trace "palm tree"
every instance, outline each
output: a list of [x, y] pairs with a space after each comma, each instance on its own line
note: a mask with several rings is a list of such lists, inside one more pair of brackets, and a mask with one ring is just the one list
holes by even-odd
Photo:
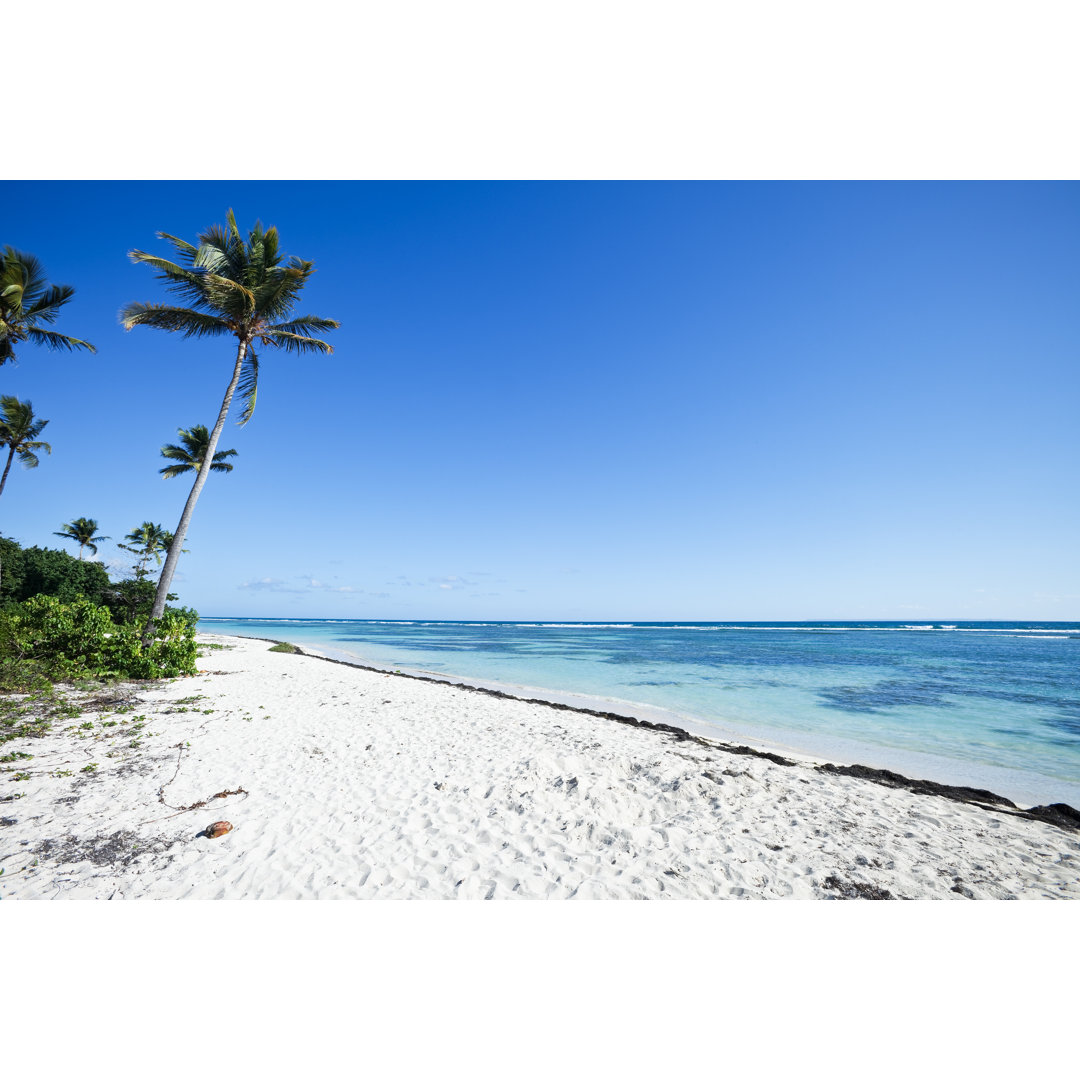
[[167, 550], [172, 534], [153, 522], [147, 521], [125, 536], [126, 543], [117, 544], [121, 549], [136, 555], [139, 561], [135, 569], [136, 578], [140, 580], [146, 575], [145, 564], [152, 555], [156, 558], [157, 566], [161, 564], [161, 552]]
[[[167, 530], [163, 530], [161, 544], [159, 551], [163, 552], [167, 552], [175, 537], [174, 533]], [[155, 557], [157, 565], [161, 566], [160, 554], [155, 553]], [[180, 553], [189, 553], [189, 549], [183, 548]]]
[[96, 542], [110, 539], [106, 536], [95, 535], [98, 525], [94, 519], [78, 518], [69, 523], [65, 523], [62, 527], [63, 531], [56, 532], [53, 534], [71, 540], [79, 544], [79, 559], [83, 560], [83, 548], [88, 548], [93, 556], [97, 553]]
[[74, 290], [71, 286], [47, 284], [42, 265], [34, 256], [6, 246], [0, 256], [0, 365], [15, 359], [14, 344], [27, 341], [57, 350], [85, 349], [92, 353], [97, 352], [90, 343], [47, 329], [44, 324], [53, 324], [59, 316], [60, 308], [72, 298]]
[[197, 246], [166, 233], [157, 234], [173, 246], [177, 262], [135, 250], [128, 254], [134, 262], [146, 263], [159, 272], [155, 275], [191, 306], [131, 303], [121, 311], [121, 321], [126, 330], [142, 324], [191, 337], [234, 337], [238, 344], [232, 372], [217, 418], [167, 556], [143, 639], [148, 640], [156, 620], [160, 617], [195, 504], [215, 461], [215, 451], [235, 392], [239, 390], [244, 403], [239, 423], [243, 425], [250, 420], [256, 401], [258, 366], [255, 344], [301, 354], [311, 352], [332, 353], [332, 347], [317, 336], [339, 327], [338, 321], [307, 315], [291, 315], [300, 293], [314, 271], [313, 263], [280, 253], [277, 228], [263, 229], [259, 221], [243, 240], [230, 208], [226, 228], [216, 224], [198, 236]]
[[11, 395], [3, 395], [0, 399], [0, 445], [8, 448], [7, 461], [0, 482], [0, 494], [2, 494], [14, 458], [17, 453], [21, 463], [25, 468], [35, 468], [40, 463], [36, 453], [43, 450], [51, 455], [50, 443], [35, 440], [49, 421], [35, 418], [30, 400], [24, 402]]
[[[183, 446], [168, 444], [161, 448], [161, 456], [178, 463], [158, 470], [166, 478], [172, 478], [187, 472], [196, 471], [201, 467], [210, 438], [208, 430], [204, 425], [195, 425], [189, 430], [177, 429]], [[224, 462], [225, 457], [237, 456], [237, 450], [226, 450], [215, 453], [210, 467], [211, 471], [227, 472], [233, 470], [233, 465]]]

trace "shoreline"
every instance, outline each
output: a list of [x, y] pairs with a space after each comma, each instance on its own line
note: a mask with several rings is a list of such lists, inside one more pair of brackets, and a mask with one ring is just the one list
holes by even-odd
[[[1050, 787], [1051, 777], [1001, 765], [981, 764], [883, 744], [861, 743], [845, 737], [805, 736], [812, 745], [798, 744], [799, 731], [786, 732], [792, 741], [784, 741], [729, 722], [716, 722], [661, 706], [628, 700], [440, 672], [414, 667], [390, 667], [334, 645], [288, 642], [308, 655], [366, 670], [406, 676], [448, 685], [491, 691], [513, 699], [570, 708], [595, 715], [628, 716], [624, 709], [634, 710], [631, 718], [660, 727], [679, 727], [693, 737], [726, 747], [741, 742], [801, 762], [857, 769], [864, 775], [878, 774], [894, 785], [897, 778], [914, 784], [983, 792], [998, 801], [1029, 808], [1062, 805], [1071, 811], [1080, 806], [1080, 784], [1062, 781], [1063, 797], [1035, 792]], [[247, 635], [231, 635], [282, 644], [282, 639]], [[911, 779], [912, 775], [936, 773], [940, 780]], [[998, 793], [997, 788], [1008, 790], [1008, 795]]]
[[[462, 681], [456, 676], [442, 676], [415, 670], [393, 670], [308, 652], [293, 644], [297, 655], [306, 655], [326, 662], [397, 677], [448, 686], [457, 689], [564, 711], [572, 711], [627, 725], [668, 734], [680, 741], [691, 741], [732, 754], [757, 757], [784, 766], [808, 765], [823, 772], [854, 776], [894, 788], [901, 788], [917, 794], [935, 795], [956, 801], [1053, 824], [1063, 828], [1080, 831], [1080, 810], [1061, 802], [1023, 807], [1006, 797], [985, 789], [908, 777], [890, 770], [855, 763], [844, 765], [821, 761], [815, 756], [800, 754], [801, 762], [760, 747], [731, 743], [697, 734], [675, 725], [543, 698], [523, 697], [478, 680]], [[253, 638], [278, 644], [286, 644], [276, 639]]]
[[[882, 770], [793, 759], [751, 746], [721, 743], [666, 724], [350, 663], [309, 653], [272, 653], [265, 639], [200, 634], [202, 673], [163, 684], [128, 684], [107, 693], [77, 721], [28, 743], [30, 779], [0, 786], [0, 897], [199, 898], [747, 898], [1080, 898], [1080, 815], [1070, 807], [1022, 809], [992, 793], [918, 781]], [[213, 840], [204, 831], [217, 819], [234, 827]]]

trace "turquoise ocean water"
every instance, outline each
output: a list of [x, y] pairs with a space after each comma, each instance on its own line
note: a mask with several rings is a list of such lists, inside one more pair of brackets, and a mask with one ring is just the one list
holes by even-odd
[[1066, 802], [1080, 808], [1080, 623], [638, 623], [620, 624], [228, 619], [201, 619], [198, 629], [212, 633], [273, 638], [312, 646], [331, 656], [380, 667], [438, 674], [502, 686], [523, 696], [582, 697], [582, 705], [669, 722], [718, 739], [739, 739], [841, 762], [874, 765], [937, 781], [985, 787], [1022, 803]]

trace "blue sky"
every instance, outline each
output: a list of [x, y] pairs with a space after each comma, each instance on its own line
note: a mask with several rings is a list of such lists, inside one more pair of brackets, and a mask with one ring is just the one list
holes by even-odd
[[[1080, 573], [1076, 561], [1080, 302], [1080, 186], [1074, 183], [0, 182], [6, 219], [0, 241], [39, 256], [51, 280], [77, 288], [56, 328], [95, 343], [97, 356], [25, 348], [0, 374], [4, 392], [31, 399], [54, 450], [34, 472], [14, 468], [0, 502], [0, 530], [26, 544], [63, 545], [52, 533], [75, 516], [92, 516], [115, 541], [147, 518], [174, 528], [189, 484], [159, 478], [159, 448], [182, 426], [214, 422], [234, 353], [228, 340], [196, 342], [141, 328], [125, 334], [116, 317], [123, 303], [168, 298], [149, 270], [126, 259], [131, 247], [168, 255], [158, 229], [190, 239], [233, 208], [244, 230], [258, 218], [279, 228], [285, 250], [317, 264], [300, 310], [341, 320], [332, 357], [299, 359], [263, 352], [258, 409], [247, 428], [227, 427], [221, 446], [239, 451], [232, 474], [211, 477], [198, 506], [174, 588], [204, 615], [370, 618], [559, 619], [1080, 618]], [[111, 540], [99, 552], [107, 563], [123, 559]]]

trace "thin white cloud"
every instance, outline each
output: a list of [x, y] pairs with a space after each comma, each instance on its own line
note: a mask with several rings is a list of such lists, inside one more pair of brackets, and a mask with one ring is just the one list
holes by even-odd
[[429, 583], [437, 585], [440, 589], [452, 589], [474, 587], [480, 584], [471, 580], [467, 577], [462, 577], [458, 575], [446, 575], [438, 577], [430, 577], [427, 579]]
[[293, 587], [288, 586], [283, 580], [269, 577], [265, 577], [260, 579], [244, 582], [236, 587], [240, 589], [247, 589], [265, 591], [288, 593], [298, 593], [304, 591]]

